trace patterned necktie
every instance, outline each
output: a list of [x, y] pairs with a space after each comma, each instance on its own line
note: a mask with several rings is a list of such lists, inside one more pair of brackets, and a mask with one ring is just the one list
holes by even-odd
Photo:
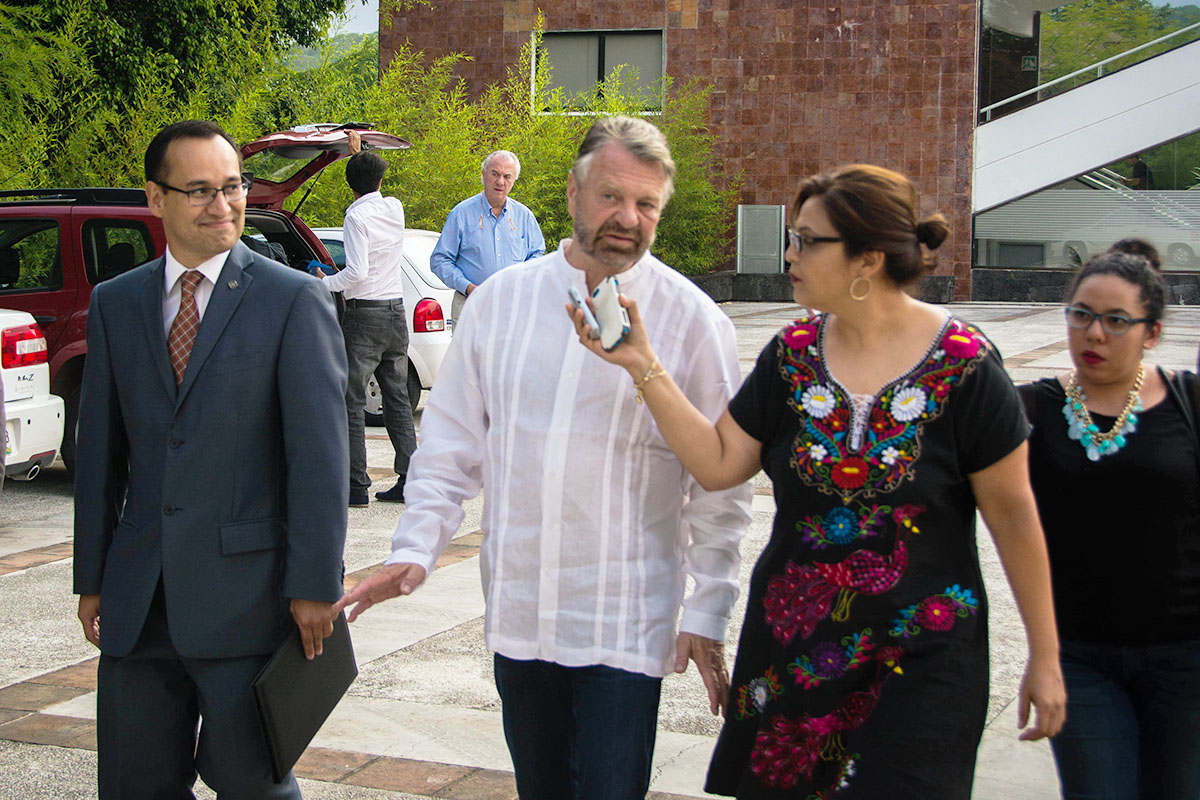
[[168, 338], [168, 352], [174, 373], [177, 386], [181, 384], [190, 356], [200, 322], [198, 309], [194, 294], [203, 276], [198, 270], [186, 270], [181, 279], [182, 289], [181, 306], [172, 324]]

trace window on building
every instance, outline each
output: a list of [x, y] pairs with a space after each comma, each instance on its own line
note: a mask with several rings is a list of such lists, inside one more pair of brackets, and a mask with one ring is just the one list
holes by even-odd
[[642, 97], [647, 110], [661, 108], [661, 82], [664, 72], [663, 32], [659, 30], [637, 30], [633, 31], [568, 32], [542, 34], [539, 58], [548, 60], [551, 67], [550, 90], [561, 87], [570, 105], [578, 105], [596, 91], [598, 83], [610, 78], [620, 67], [625, 90]]

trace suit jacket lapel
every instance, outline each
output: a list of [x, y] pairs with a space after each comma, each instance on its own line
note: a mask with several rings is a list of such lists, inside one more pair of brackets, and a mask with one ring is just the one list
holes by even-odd
[[180, 406], [244, 296], [253, 278], [245, 269], [252, 262], [251, 251], [238, 241], [230, 253], [211, 294], [200, 324], [176, 401], [176, 410]]
[[174, 396], [176, 388], [167, 348], [167, 339], [164, 329], [163, 304], [163, 292], [165, 269], [165, 257], [161, 257], [147, 275], [141, 295], [142, 308], [141, 313], [146, 329], [146, 340], [149, 344], [151, 358], [169, 396]]

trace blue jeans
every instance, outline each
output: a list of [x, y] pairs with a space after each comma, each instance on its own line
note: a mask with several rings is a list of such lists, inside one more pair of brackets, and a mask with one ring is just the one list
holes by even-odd
[[349, 300], [342, 321], [348, 364], [348, 380], [346, 398], [349, 427], [350, 487], [352, 491], [366, 491], [372, 483], [366, 472], [365, 423], [366, 388], [371, 374], [375, 374], [382, 395], [385, 426], [395, 453], [394, 470], [402, 480], [406, 475], [409, 460], [417, 444], [407, 387], [409, 334], [402, 300], [379, 300], [367, 301]]
[[1067, 720], [1062, 732], [1051, 741], [1065, 800], [1200, 800], [1200, 639], [1175, 643], [1131, 646], [1065, 641], [1061, 644], [1061, 658], [1068, 697]]
[[505, 736], [513, 761], [520, 800], [631, 800], [645, 798], [650, 780], [661, 684], [661, 679], [604, 666], [570, 668], [543, 661], [517, 661], [495, 654], [494, 673], [502, 704]]

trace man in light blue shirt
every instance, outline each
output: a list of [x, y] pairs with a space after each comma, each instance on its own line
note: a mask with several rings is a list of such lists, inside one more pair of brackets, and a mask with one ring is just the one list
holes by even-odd
[[489, 154], [481, 164], [483, 192], [461, 202], [450, 212], [430, 260], [431, 269], [446, 285], [456, 291], [451, 316], [457, 321], [464, 300], [479, 284], [504, 267], [540, 256], [545, 250], [545, 241], [536, 218], [526, 206], [508, 196], [519, 175], [520, 165], [517, 156], [510, 151], [498, 150]]

